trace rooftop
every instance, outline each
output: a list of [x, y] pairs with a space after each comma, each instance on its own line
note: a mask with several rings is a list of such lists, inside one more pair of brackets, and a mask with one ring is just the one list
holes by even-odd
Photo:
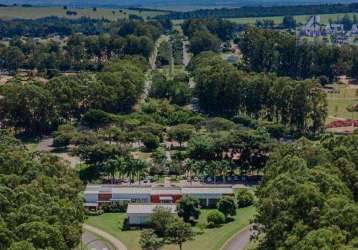
[[162, 208], [168, 209], [171, 213], [176, 213], [176, 205], [174, 204], [129, 204], [127, 208], [127, 214], [152, 214], [155, 208], [161, 207]]

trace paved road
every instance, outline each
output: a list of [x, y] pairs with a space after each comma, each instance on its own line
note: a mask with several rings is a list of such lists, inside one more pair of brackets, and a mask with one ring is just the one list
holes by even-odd
[[[97, 235], [101, 237], [107, 241], [114, 247], [117, 249], [115, 250], [127, 250], [126, 246], [120, 241], [116, 238], [110, 234], [99, 229], [95, 227], [85, 224], [83, 224], [83, 228], [84, 230]], [[96, 250], [98, 250], [97, 248]], [[100, 250], [102, 250], [101, 248]]]
[[249, 225], [243, 229], [229, 240], [223, 247], [222, 250], [244, 250], [247, 246], [250, 241], [251, 232], [250, 228], [251, 230], [252, 225]]
[[82, 249], [95, 250], [115, 250], [110, 244], [99, 239], [98, 240], [98, 236], [88, 231], [85, 231], [85, 229], [82, 235]]

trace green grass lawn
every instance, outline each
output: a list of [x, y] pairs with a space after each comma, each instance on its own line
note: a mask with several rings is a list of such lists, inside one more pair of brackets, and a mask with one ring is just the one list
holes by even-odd
[[[332, 86], [339, 91], [339, 93], [327, 94], [328, 110], [328, 115], [331, 116], [342, 118], [354, 119], [358, 119], [358, 112], [348, 112], [346, 108], [355, 104], [358, 103], [358, 98], [356, 95], [356, 90], [349, 87], [345, 85], [340, 85], [336, 84], [334, 85], [330, 85]], [[332, 118], [327, 120], [329, 121], [333, 120], [332, 119]]]
[[[274, 24], [281, 24], [284, 16], [276, 16], [272, 17], [257, 17], [237, 18], [228, 18], [226, 19], [236, 23], [243, 24], [255, 24], [257, 19], [258, 20], [266, 19], [268, 20], [272, 20], [276, 23]], [[358, 14], [356, 13], [339, 13], [335, 14], [321, 14], [320, 16], [321, 20], [321, 24], [328, 24], [330, 19], [334, 20], [333, 21], [337, 20], [338, 16], [340, 18], [347, 14], [352, 18], [354, 14]], [[305, 24], [310, 16], [311, 15], [298, 15], [293, 17], [296, 19], [297, 24]], [[184, 21], [182, 20], [174, 20], [174, 25], [178, 25], [182, 23]]]
[[[18, 6], [16, 7], [0, 7], [0, 19], [12, 19], [16, 18], [29, 19], [33, 19], [51, 16], [64, 17], [68, 17], [65, 10], [61, 7], [22, 7]], [[118, 9], [97, 8], [97, 11], [93, 11], [93, 9], [89, 8], [78, 8], [72, 9], [71, 7], [71, 11], [75, 11], [79, 14], [73, 18], [88, 17], [97, 19], [104, 18], [111, 20], [116, 20], [119, 18], [127, 18], [129, 14], [135, 14], [143, 17], [144, 18], [153, 17], [161, 13], [165, 14], [167, 12], [145, 11], [141, 11], [122, 9], [122, 12]], [[116, 11], [114, 15], [112, 11]]]
[[[248, 208], [238, 209], [234, 221], [226, 224], [219, 228], [208, 229], [204, 229], [202, 234], [197, 235], [193, 241], [190, 241], [184, 244], [183, 250], [205, 249], [206, 250], [219, 250], [228, 239], [234, 234], [249, 224], [255, 213], [255, 207], [249, 207]], [[121, 231], [121, 225], [123, 224], [123, 220], [126, 218], [126, 214], [112, 213], [107, 213], [100, 216], [90, 217], [86, 221], [86, 223], [101, 229], [115, 236], [125, 244], [129, 250], [140, 250], [139, 242], [140, 234], [140, 230], [126, 231]], [[201, 231], [198, 226], [206, 224], [206, 217], [211, 210], [207, 209], [203, 209], [197, 224], [195, 231]], [[164, 250], [174, 250], [179, 248], [173, 245], [167, 245], [162, 248]]]

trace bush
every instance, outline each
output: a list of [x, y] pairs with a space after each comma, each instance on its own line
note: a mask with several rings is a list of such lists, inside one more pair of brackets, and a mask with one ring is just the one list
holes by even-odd
[[208, 227], [216, 227], [224, 223], [225, 221], [225, 217], [223, 213], [219, 211], [215, 210], [209, 213], [207, 217]]
[[238, 192], [237, 197], [237, 203], [239, 208], [247, 207], [253, 205], [254, 201], [254, 195], [248, 190], [246, 189], [242, 189]]
[[230, 197], [223, 196], [219, 201], [217, 205], [217, 209], [224, 214], [225, 218], [227, 219], [231, 216], [237, 215], [236, 214], [236, 209], [237, 207], [234, 198]]
[[104, 212], [115, 213], [122, 213], [126, 212], [128, 206], [128, 202], [124, 201], [117, 201], [115, 202], [109, 203], [103, 206], [103, 208]]
[[153, 150], [154, 150], [159, 147], [159, 140], [158, 136], [156, 136], [152, 134], [149, 134], [145, 135], [142, 139], [143, 144], [144, 144], [147, 149], [152, 151]]
[[105, 212], [101, 209], [95, 211], [85, 210], [86, 215], [89, 216], [98, 216], [103, 214]]

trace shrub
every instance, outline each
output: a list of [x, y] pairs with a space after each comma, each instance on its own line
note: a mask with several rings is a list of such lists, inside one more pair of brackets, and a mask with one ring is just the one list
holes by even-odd
[[98, 216], [103, 214], [105, 212], [101, 209], [95, 211], [85, 210], [87, 216]]
[[223, 213], [219, 211], [215, 210], [209, 213], [207, 217], [208, 227], [216, 227], [224, 223], [225, 221], [225, 217]]
[[237, 203], [239, 208], [247, 207], [253, 205], [254, 201], [254, 195], [248, 190], [246, 189], [242, 189], [238, 192], [237, 197]]
[[217, 205], [217, 209], [224, 214], [225, 218], [227, 219], [231, 216], [237, 215], [236, 214], [236, 209], [237, 207], [234, 199], [230, 197], [222, 197], [219, 201]]
[[142, 141], [145, 146], [148, 150], [154, 150], [159, 147], [159, 138], [156, 136], [152, 134], [148, 134], [144, 136], [143, 135]]
[[124, 201], [118, 201], [110, 203], [109, 203], [103, 206], [104, 213], [105, 212], [116, 213], [114, 212], [122, 213], [126, 212], [128, 206], [128, 202]]

